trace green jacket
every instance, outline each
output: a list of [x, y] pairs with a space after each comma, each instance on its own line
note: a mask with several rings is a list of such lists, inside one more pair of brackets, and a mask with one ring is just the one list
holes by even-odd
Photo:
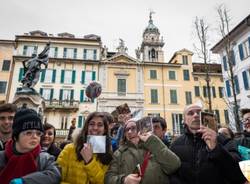
[[142, 184], [168, 184], [169, 182], [168, 175], [174, 172], [179, 168], [181, 163], [179, 158], [170, 150], [164, 145], [160, 139], [153, 135], [148, 138], [148, 139], [144, 144], [141, 140], [137, 146], [129, 142], [125, 143], [125, 144], [120, 146], [120, 147], [114, 154], [108, 170], [105, 175], [105, 179], [104, 184], [124, 184], [124, 178], [128, 175], [134, 172], [137, 164], [142, 164], [143, 160], [144, 160], [144, 156], [147, 150], [151, 152], [151, 155], [144, 175], [141, 181]]

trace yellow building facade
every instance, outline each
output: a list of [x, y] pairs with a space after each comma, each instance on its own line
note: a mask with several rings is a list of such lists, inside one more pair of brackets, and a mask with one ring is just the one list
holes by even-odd
[[9, 80], [12, 63], [12, 59], [14, 51], [14, 41], [10, 40], [0, 40], [0, 102], [6, 102], [6, 98], [8, 90], [9, 86], [10, 88]]

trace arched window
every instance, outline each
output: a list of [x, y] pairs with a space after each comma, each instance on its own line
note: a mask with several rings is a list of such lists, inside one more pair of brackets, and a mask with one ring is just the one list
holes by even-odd
[[154, 47], [151, 51], [152, 55], [152, 58], [156, 58], [156, 53]]

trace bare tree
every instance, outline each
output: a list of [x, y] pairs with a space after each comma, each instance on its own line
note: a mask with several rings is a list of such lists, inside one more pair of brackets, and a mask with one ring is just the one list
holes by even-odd
[[235, 79], [235, 74], [234, 70], [235, 70], [234, 66], [235, 64], [233, 48], [234, 45], [232, 40], [229, 34], [230, 30], [230, 23], [231, 19], [228, 12], [230, 11], [222, 4], [223, 5], [218, 6], [217, 11], [217, 12], [219, 16], [219, 31], [221, 36], [225, 43], [225, 47], [226, 58], [227, 58], [226, 62], [228, 66], [228, 74], [229, 82], [232, 92], [233, 97], [233, 101], [228, 104], [233, 112], [233, 118], [235, 122], [236, 131], [239, 132], [241, 131], [240, 123], [239, 110], [239, 106], [237, 100], [237, 95]]
[[206, 76], [205, 78], [207, 91], [208, 97], [209, 111], [212, 112], [212, 106], [211, 93], [211, 89], [209, 71], [210, 71], [209, 68], [210, 57], [208, 48], [209, 44], [208, 34], [209, 28], [208, 24], [204, 21], [204, 19], [196, 17], [194, 24], [195, 28], [195, 32], [199, 42], [200, 46], [198, 47], [194, 44], [195, 49], [197, 54], [200, 59], [202, 59], [205, 65]]

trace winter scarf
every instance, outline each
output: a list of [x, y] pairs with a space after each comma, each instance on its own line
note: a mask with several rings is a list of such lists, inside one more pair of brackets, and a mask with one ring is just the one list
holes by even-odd
[[31, 151], [20, 155], [15, 154], [13, 150], [14, 148], [14, 142], [11, 140], [6, 143], [5, 153], [7, 161], [7, 163], [5, 167], [1, 170], [0, 171], [0, 178], [1, 184], [9, 184], [11, 180], [15, 178], [19, 178], [31, 173], [37, 171], [37, 164], [36, 159], [39, 154], [41, 150], [41, 149], [40, 145], [39, 145]]

